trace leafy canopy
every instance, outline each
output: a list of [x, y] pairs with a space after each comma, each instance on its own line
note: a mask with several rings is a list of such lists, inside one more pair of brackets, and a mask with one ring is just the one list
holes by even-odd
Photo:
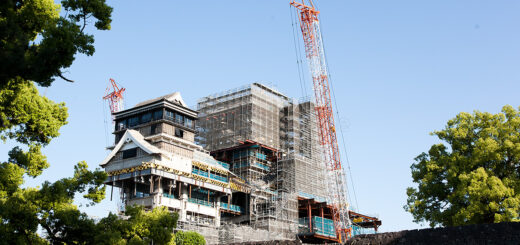
[[112, 8], [105, 4], [105, 0], [62, 0], [61, 5], [66, 12], [64, 16], [60, 16], [60, 7], [51, 0], [1, 0], [0, 6], [0, 138], [4, 143], [8, 141], [19, 143], [8, 153], [7, 160], [0, 163], [0, 244], [149, 244], [151, 240], [155, 244], [175, 244], [175, 238], [172, 232], [176, 224], [178, 216], [161, 208], [146, 213], [141, 207], [128, 207], [126, 214], [128, 218], [122, 219], [112, 213], [97, 223], [85, 214], [79, 211], [73, 201], [76, 195], [81, 195], [88, 200], [90, 205], [100, 202], [105, 196], [105, 188], [103, 184], [107, 176], [105, 172], [99, 169], [91, 171], [83, 160], [75, 165], [73, 177], [61, 179], [53, 183], [46, 181], [38, 188], [22, 186], [26, 177], [36, 178], [50, 165], [41, 150], [59, 135], [59, 129], [66, 124], [67, 109], [63, 103], [56, 103], [39, 94], [36, 85], [50, 86], [56, 76], [72, 81], [62, 76], [62, 70], [71, 66], [77, 53], [92, 55], [94, 51], [94, 37], [84, 32], [86, 25], [94, 19], [94, 26], [99, 30], [110, 30]]
[[92, 204], [100, 202], [105, 197], [105, 188], [103, 184], [107, 174], [101, 170], [89, 171], [86, 162], [79, 162], [74, 168], [74, 173], [73, 177], [61, 179], [53, 183], [45, 181], [40, 188], [22, 187], [25, 176], [34, 178], [40, 175], [49, 165], [46, 158], [42, 153], [42, 147], [50, 143], [51, 139], [57, 137], [59, 128], [66, 124], [67, 110], [63, 103], [55, 103], [44, 97], [40, 96], [33, 83], [24, 80], [12, 79], [0, 92], [0, 134], [3, 140], [12, 140], [25, 145], [28, 151], [17, 145], [9, 152], [7, 161], [0, 162], [0, 234], [4, 234], [0, 244], [39, 244], [47, 242], [36, 233], [40, 226], [45, 232], [48, 238], [52, 243], [63, 244], [73, 241], [79, 237], [88, 234], [88, 227], [92, 227], [93, 223], [86, 215], [79, 212], [73, 202], [75, 196], [80, 193]]
[[175, 234], [175, 244], [178, 245], [203, 245], [207, 244], [203, 236], [198, 233], [193, 231], [189, 231], [183, 232], [184, 231], [180, 231]]
[[77, 53], [92, 56], [95, 50], [93, 45], [94, 41], [93, 36], [83, 32], [90, 20], [95, 19], [94, 26], [101, 31], [110, 29], [112, 8], [105, 4], [105, 0], [63, 0], [61, 6], [66, 12], [65, 16], [60, 16], [60, 5], [55, 4], [53, 0], [1, 0], [0, 5], [0, 60], [2, 64], [0, 68], [0, 87], [17, 77], [23, 80], [33, 81], [42, 86], [48, 86], [54, 81], [54, 77], [58, 76], [68, 81], [62, 74], [62, 70], [71, 66]]
[[[79, 162], [74, 168], [74, 177], [60, 179], [53, 183], [47, 181], [41, 184], [41, 188], [23, 187], [25, 177], [38, 177], [50, 165], [41, 150], [59, 135], [59, 129], [66, 124], [67, 109], [63, 103], [56, 103], [40, 95], [35, 85], [50, 86], [56, 76], [63, 77], [61, 70], [71, 66], [76, 52], [90, 55], [94, 53], [93, 36], [83, 32], [89, 20], [95, 19], [96, 29], [105, 30], [110, 28], [112, 8], [106, 5], [104, 0], [62, 0], [62, 6], [66, 13], [64, 17], [59, 15], [60, 7], [51, 0], [2, 0], [0, 6], [0, 136], [4, 143], [8, 141], [20, 144], [11, 149], [5, 161], [0, 162], [0, 233], [2, 237], [0, 244], [61, 244], [84, 243], [85, 237], [91, 236], [94, 223], [86, 214], [79, 212], [73, 202], [75, 196], [81, 194], [92, 204], [100, 202], [105, 197], [105, 189], [103, 185], [106, 175], [102, 170], [89, 171], [86, 162]], [[40, 237], [39, 228], [43, 230], [46, 237]]]
[[501, 113], [495, 114], [477, 111], [472, 114], [466, 113], [460, 113], [455, 118], [448, 121], [445, 129], [431, 133], [447, 144], [434, 144], [427, 153], [423, 153], [415, 158], [415, 163], [411, 166], [413, 181], [418, 184], [417, 188], [407, 188], [408, 201], [404, 208], [412, 214], [415, 222], [427, 221], [432, 226], [452, 226], [468, 224], [492, 223], [516, 220], [520, 215], [520, 112], [511, 106], [504, 106]]
[[142, 206], [128, 206], [125, 211], [126, 219], [121, 219], [115, 215], [110, 213], [108, 217], [102, 219], [98, 224], [97, 229], [97, 235], [93, 240], [93, 244], [150, 244], [153, 240], [153, 244], [163, 245], [170, 244], [174, 244], [175, 238], [173, 232], [178, 219], [178, 214], [169, 212], [166, 207], [159, 207], [148, 212], [144, 211]]

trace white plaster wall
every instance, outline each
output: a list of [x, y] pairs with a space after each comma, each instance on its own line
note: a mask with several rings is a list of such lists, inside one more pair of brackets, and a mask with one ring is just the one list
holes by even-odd
[[182, 203], [181, 201], [177, 199], [169, 198], [163, 196], [162, 195], [160, 204], [165, 206], [177, 209], [181, 209], [182, 205]]
[[172, 168], [181, 171], [189, 173], [191, 173], [192, 169], [192, 160], [189, 158], [184, 157], [177, 155], [173, 155], [171, 161], [169, 160], [163, 160], [162, 163], [164, 166]]
[[128, 142], [123, 145], [120, 149], [119, 151], [127, 150], [128, 149], [137, 148], [138, 146], [132, 141], [130, 142]]
[[112, 160], [105, 166], [105, 172], [109, 172], [122, 169], [134, 167], [142, 165], [143, 162], [155, 162], [155, 158], [153, 156], [147, 155], [148, 156], [144, 156], [128, 159], [120, 160], [116, 161]]
[[188, 211], [203, 214], [208, 216], [215, 217], [217, 216], [217, 208], [214, 208], [206, 206], [188, 202], [186, 204], [186, 211]]

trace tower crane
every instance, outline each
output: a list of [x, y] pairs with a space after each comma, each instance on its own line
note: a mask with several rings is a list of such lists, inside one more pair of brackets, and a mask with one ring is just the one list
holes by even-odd
[[[110, 83], [105, 92], [105, 94], [103, 97], [104, 100], [108, 100], [111, 113], [112, 114], [119, 111], [124, 110], [123, 97], [123, 93], [125, 90], [125, 88], [119, 88], [114, 79], [110, 78]], [[113, 87], [111, 88], [110, 89], [110, 85]]]
[[300, 26], [304, 42], [307, 61], [313, 82], [313, 88], [315, 95], [315, 111], [318, 123], [319, 138], [323, 151], [324, 159], [327, 167], [329, 195], [329, 199], [331, 203], [333, 215], [333, 219], [337, 237], [341, 241], [342, 239], [350, 237], [352, 229], [349, 217], [349, 204], [347, 201], [347, 193], [345, 176], [340, 159], [340, 154], [336, 132], [330, 93], [328, 68], [326, 62], [319, 20], [318, 16], [320, 12], [316, 8], [312, 0], [301, 0], [301, 2], [293, 0], [289, 3], [297, 9]]

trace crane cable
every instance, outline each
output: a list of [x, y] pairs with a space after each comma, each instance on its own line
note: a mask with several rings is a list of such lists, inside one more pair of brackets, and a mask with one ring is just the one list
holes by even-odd
[[302, 65], [303, 59], [302, 61], [300, 45], [299, 32], [295, 30], [295, 25], [300, 22], [298, 22], [298, 18], [297, 14], [293, 14], [293, 9], [290, 4], [289, 8], [291, 16], [291, 24], [293, 32], [293, 41], [295, 49], [295, 54], [297, 63], [297, 67], [300, 85], [302, 94], [302, 98], [304, 98], [308, 97], [308, 91], [304, 81], [305, 80]]
[[109, 146], [109, 140], [108, 125], [106, 116], [107, 110], [106, 112], [107, 105], [105, 100], [103, 100], [102, 109], [103, 118], [104, 122], [105, 140], [106, 147], [107, 146]]

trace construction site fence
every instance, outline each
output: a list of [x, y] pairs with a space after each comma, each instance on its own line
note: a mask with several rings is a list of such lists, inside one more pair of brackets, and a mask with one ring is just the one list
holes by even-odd
[[324, 218], [317, 216], [313, 216], [311, 220], [311, 223], [312, 229], [309, 229], [309, 218], [307, 217], [299, 218], [299, 233], [301, 234], [305, 234], [312, 233], [324, 236], [332, 237], [336, 237], [336, 234], [333, 220]]
[[211, 179], [217, 180], [223, 182], [229, 182], [228, 178], [226, 177], [217, 175], [212, 173], [208, 174], [208, 172], [198, 169], [194, 168], [192, 169], [192, 173], [197, 175], [205, 177], [209, 177]]
[[210, 201], [194, 198], [188, 198], [188, 201], [192, 203], [196, 203], [197, 204], [206, 206], [211, 207], [215, 207], [214, 202], [208, 202]]
[[357, 235], [368, 234], [376, 234], [377, 232], [372, 228], [365, 228], [354, 225], [352, 227], [352, 233], [355, 237]]
[[[233, 153], [233, 157], [234, 159], [248, 156], [252, 156], [263, 160], [267, 160], [267, 155], [260, 153], [251, 151], [243, 150], [242, 151], [238, 151]], [[255, 147], [257, 148], [259, 147], [257, 146]], [[256, 146], [252, 146], [254, 147]]]
[[238, 168], [253, 166], [253, 167], [257, 167], [266, 171], [269, 171], [270, 169], [270, 167], [260, 163], [256, 162], [253, 163], [255, 164], [250, 164], [250, 163], [246, 161], [242, 161], [244, 162], [238, 163], [233, 164], [233, 169]]
[[173, 194], [163, 193], [163, 196], [169, 198], [176, 199], [177, 197]]
[[240, 206], [232, 204], [225, 203], [221, 203], [220, 206], [221, 208], [232, 211], [240, 213], [242, 213], [242, 208]]

